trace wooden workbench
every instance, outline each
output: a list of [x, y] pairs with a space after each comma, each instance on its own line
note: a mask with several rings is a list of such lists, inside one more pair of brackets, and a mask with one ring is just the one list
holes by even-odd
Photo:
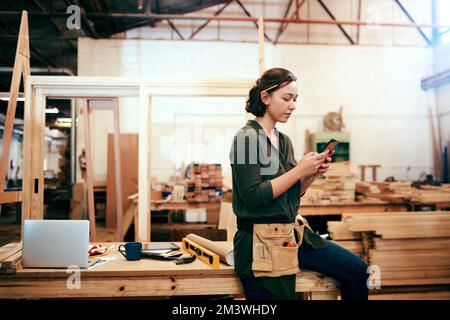
[[[161, 261], [145, 259], [138, 261], [126, 261], [122, 255], [117, 252], [118, 244], [116, 244], [109, 255], [117, 258], [104, 265], [101, 265], [93, 269], [80, 271], [80, 289], [68, 289], [67, 282], [70, 275], [65, 269], [41, 269], [19, 268], [15, 274], [0, 274], [0, 298], [22, 299], [69, 298], [109, 298], [132, 297], [136, 298], [151, 297], [164, 298], [170, 296], [217, 295], [224, 295], [243, 296], [243, 290], [240, 282], [232, 266], [221, 264], [219, 269], [213, 269], [197, 259], [192, 264], [177, 265], [171, 261]], [[303, 270], [297, 277], [297, 292], [308, 293], [311, 299], [336, 299], [338, 292], [338, 283], [333, 279], [319, 274], [315, 272]]]
[[374, 212], [388, 212], [407, 211], [407, 205], [402, 203], [374, 202], [352, 202], [354, 203], [334, 204], [319, 204], [300, 204], [299, 212], [302, 216], [323, 215], [341, 215], [345, 213]]

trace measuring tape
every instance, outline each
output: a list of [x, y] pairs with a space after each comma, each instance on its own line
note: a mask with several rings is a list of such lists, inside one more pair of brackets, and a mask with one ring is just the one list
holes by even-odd
[[189, 239], [183, 237], [182, 242], [182, 248], [188, 252], [195, 255], [199, 259], [211, 267], [217, 270], [220, 266], [219, 261], [220, 261], [220, 257], [216, 254], [212, 252], [193, 241]]

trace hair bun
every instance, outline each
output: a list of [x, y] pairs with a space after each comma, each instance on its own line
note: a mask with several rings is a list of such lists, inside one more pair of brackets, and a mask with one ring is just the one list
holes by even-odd
[[291, 71], [281, 68], [273, 68], [266, 71], [261, 77], [256, 80], [256, 84], [250, 89], [247, 101], [246, 102], [245, 110], [250, 113], [258, 117], [262, 116], [265, 114], [267, 107], [263, 102], [261, 98], [261, 94], [262, 88], [269, 88], [273, 86], [272, 90], [265, 91], [270, 94], [270, 93], [279, 89], [279, 87], [275, 86], [280, 84], [288, 79], [287, 82], [297, 81], [297, 79]]

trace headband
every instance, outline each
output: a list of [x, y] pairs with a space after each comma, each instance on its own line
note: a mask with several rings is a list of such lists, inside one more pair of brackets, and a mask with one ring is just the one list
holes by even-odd
[[297, 79], [296, 77], [290, 74], [289, 74], [281, 80], [279, 83], [272, 85], [267, 88], [263, 90], [260, 91], [262, 92], [266, 92], [279, 86], [286, 82], [290, 82], [298, 80]]

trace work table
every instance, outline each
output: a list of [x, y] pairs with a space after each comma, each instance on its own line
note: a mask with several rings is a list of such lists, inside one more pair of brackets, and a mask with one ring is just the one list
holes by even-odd
[[[107, 246], [114, 244], [114, 248], [104, 257], [116, 257], [112, 261], [89, 270], [79, 269], [79, 288], [76, 287], [76, 275], [73, 270], [59, 269], [19, 268], [12, 274], [0, 274], [0, 298], [28, 298], [32, 299], [41, 298], [101, 298], [132, 297], [136, 298], [153, 297], [163, 298], [171, 296], [212, 295], [224, 295], [243, 296], [242, 286], [232, 266], [220, 263], [220, 269], [213, 269], [198, 259], [188, 264], [176, 265], [174, 261], [163, 261], [147, 259], [142, 259], [138, 261], [127, 261], [118, 251], [118, 243], [100, 243]], [[297, 292], [307, 292], [320, 298], [335, 299], [338, 291], [338, 285], [335, 280], [315, 272], [303, 270], [297, 277]]]

